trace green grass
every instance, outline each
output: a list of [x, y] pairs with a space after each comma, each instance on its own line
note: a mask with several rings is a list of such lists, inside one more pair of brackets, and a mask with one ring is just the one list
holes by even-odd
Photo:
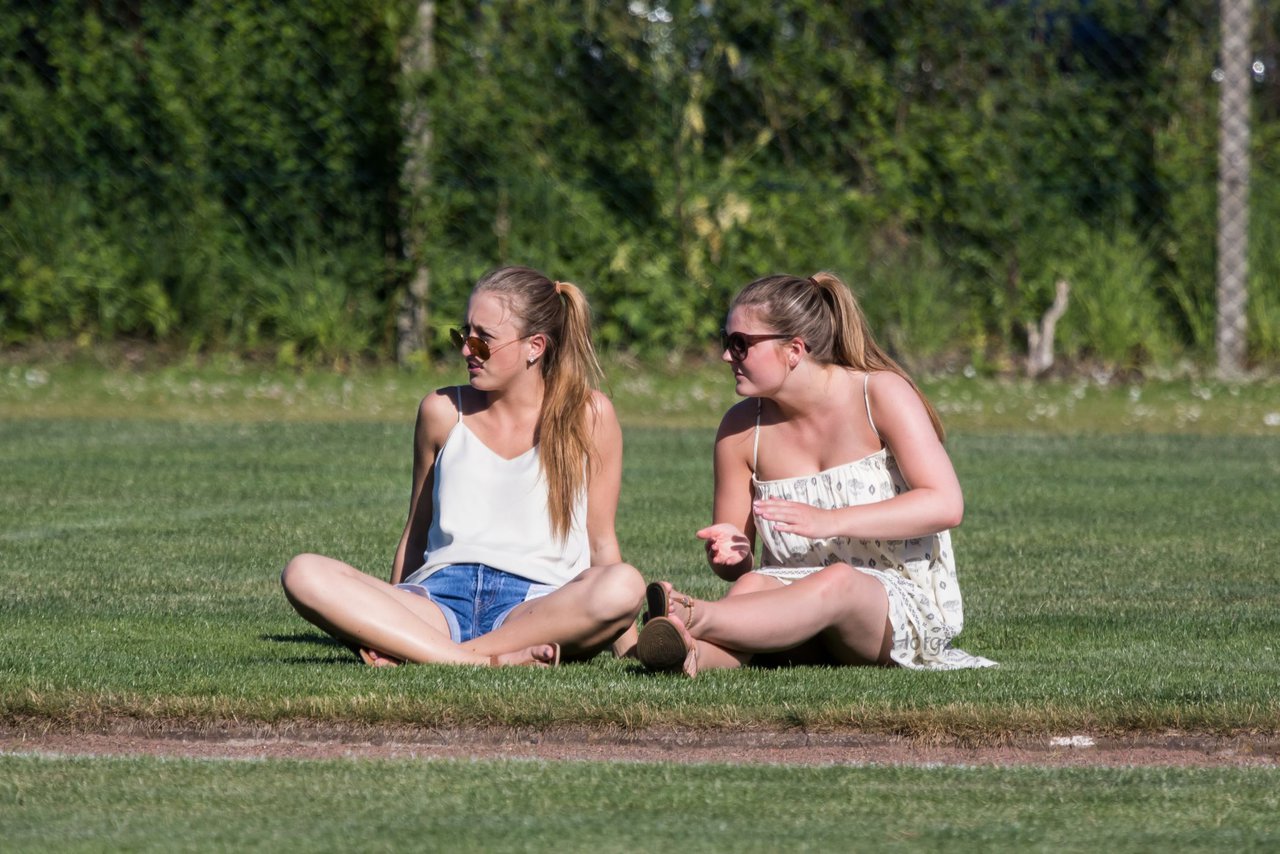
[[[1002, 662], [999, 670], [938, 674], [840, 668], [708, 673], [693, 682], [645, 673], [608, 657], [551, 671], [416, 667], [370, 670], [291, 613], [278, 589], [278, 568], [297, 550], [322, 551], [385, 574], [406, 507], [413, 409], [424, 390], [457, 377], [384, 371], [291, 374], [234, 362], [153, 366], [138, 375], [85, 363], [0, 363], [0, 726], [78, 728], [121, 716], [168, 728], [302, 721], [447, 725], [769, 727], [846, 728], [992, 741], [1014, 734], [1184, 731], [1275, 734], [1279, 729], [1280, 572], [1275, 562], [1280, 456], [1280, 400], [1275, 381], [1237, 387], [1182, 379], [1132, 387], [1080, 382], [1039, 385], [945, 376], [925, 384], [952, 429], [951, 450], [967, 492], [967, 521], [955, 534], [968, 619], [961, 645]], [[1276, 850], [1275, 769], [691, 766], [671, 763], [378, 761], [250, 762], [0, 755], [0, 837], [5, 851], [212, 850], [391, 850], [896, 850]], [[697, 594], [718, 593], [692, 532], [709, 516], [711, 435], [733, 394], [720, 368], [699, 366], [671, 373], [614, 364], [610, 371], [628, 442], [620, 530], [626, 556], [652, 577], [670, 577]]]
[[[413, 406], [427, 381], [389, 372], [370, 377], [263, 375], [223, 370], [184, 379], [178, 368], [131, 377], [97, 368], [37, 368], [11, 365], [0, 399], [0, 537], [0, 719], [94, 720], [106, 716], [274, 721], [296, 719], [523, 725], [796, 726], [993, 737], [1009, 732], [1193, 730], [1211, 732], [1280, 731], [1280, 574], [1275, 559], [1280, 437], [1263, 420], [1272, 400], [1256, 387], [1214, 389], [1213, 417], [1225, 427], [1210, 434], [1175, 429], [1184, 400], [1153, 404], [1169, 433], [1132, 433], [1104, 402], [1090, 431], [1007, 430], [969, 425], [963, 413], [1009, 411], [1043, 390], [984, 381], [945, 380], [936, 398], [956, 404], [951, 451], [967, 493], [967, 519], [955, 535], [968, 622], [960, 646], [1002, 662], [998, 670], [940, 674], [848, 669], [709, 673], [694, 682], [646, 674], [608, 657], [547, 673], [418, 667], [371, 671], [293, 614], [280, 593], [277, 572], [290, 555], [305, 550], [332, 554], [378, 575], [387, 572], [406, 508]], [[709, 515], [714, 414], [703, 413], [702, 374], [687, 379], [655, 374], [662, 400], [684, 402], [667, 414], [618, 393], [628, 446], [619, 529], [625, 555], [650, 577], [671, 579], [695, 594], [716, 595], [722, 588], [705, 567], [694, 532]], [[246, 397], [246, 390], [293, 384], [295, 412], [277, 395]]]
[[1280, 805], [1274, 770], [836, 767], [807, 768], [668, 764], [417, 761], [240, 762], [139, 759], [82, 759], [0, 756], [0, 820], [6, 851], [199, 850], [345, 851], [349, 850], [674, 851], [882, 850], [891, 851], [1095, 851], [1274, 851], [1280, 842], [1274, 817]]
[[[367, 421], [399, 423], [410, 419], [425, 390], [466, 380], [454, 366], [407, 372], [387, 367], [342, 373], [319, 371], [294, 373], [226, 357], [207, 362], [179, 361], [127, 370], [127, 357], [115, 353], [43, 362], [0, 358], [0, 418], [87, 417], [197, 421]], [[1280, 436], [1280, 375], [1247, 384], [1225, 383], [1191, 377], [1152, 379], [1138, 385], [1109, 380], [1105, 377], [1047, 381], [971, 378], [960, 372], [921, 380], [950, 430], [1052, 434], [1113, 433]], [[714, 427], [726, 408], [736, 400], [725, 366], [715, 361], [646, 366], [615, 359], [606, 361], [607, 388], [628, 426]]]

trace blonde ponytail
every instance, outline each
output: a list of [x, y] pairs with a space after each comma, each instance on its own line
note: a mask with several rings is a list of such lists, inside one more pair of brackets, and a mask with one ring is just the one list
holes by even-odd
[[834, 273], [820, 272], [804, 278], [784, 274], [762, 277], [747, 285], [734, 299], [730, 307], [751, 306], [759, 308], [761, 316], [776, 332], [803, 340], [810, 356], [821, 364], [834, 364], [866, 372], [888, 371], [903, 377], [915, 390], [925, 407], [939, 440], [945, 440], [945, 432], [939, 416], [931, 403], [903, 368], [877, 345], [861, 308], [848, 286]]
[[538, 439], [540, 462], [548, 488], [548, 508], [554, 534], [562, 539], [569, 533], [577, 500], [586, 489], [596, 458], [592, 440], [591, 397], [603, 375], [592, 345], [590, 308], [584, 293], [572, 283], [553, 281], [538, 271], [526, 267], [507, 267], [485, 274], [474, 289], [506, 295], [526, 337], [541, 333], [547, 342], [540, 365], [545, 387], [539, 418]]
[[557, 282], [554, 287], [563, 306], [562, 321], [556, 345], [542, 363], [545, 388], [539, 428], [541, 461], [548, 486], [548, 499], [555, 533], [562, 537], [567, 534], [576, 497], [585, 489], [595, 463], [590, 418], [592, 392], [597, 388], [602, 373], [591, 342], [590, 310], [585, 295], [573, 283]]

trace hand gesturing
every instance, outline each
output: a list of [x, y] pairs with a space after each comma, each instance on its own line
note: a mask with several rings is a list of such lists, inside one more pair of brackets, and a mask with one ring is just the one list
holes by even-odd
[[750, 541], [743, 532], [731, 523], [720, 523], [699, 530], [696, 535], [704, 540], [708, 561], [714, 566], [732, 567], [740, 564], [751, 556]]

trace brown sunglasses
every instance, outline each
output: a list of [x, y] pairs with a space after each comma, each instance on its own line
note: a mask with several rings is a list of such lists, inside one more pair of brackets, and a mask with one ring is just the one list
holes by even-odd
[[496, 347], [492, 347], [482, 339], [473, 335], [465, 335], [458, 329], [452, 327], [449, 331], [451, 342], [460, 352], [464, 346], [481, 362], [489, 360], [493, 353], [511, 344], [529, 337], [523, 336], [504, 343]]
[[738, 332], [728, 333], [722, 329], [721, 334], [722, 349], [727, 351], [733, 360], [740, 361], [745, 359], [751, 346], [763, 341], [783, 339], [794, 337], [786, 334], [759, 334], [755, 335]]

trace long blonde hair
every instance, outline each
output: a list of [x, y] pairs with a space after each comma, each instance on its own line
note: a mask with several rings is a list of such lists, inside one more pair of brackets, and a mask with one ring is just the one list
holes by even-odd
[[584, 293], [571, 282], [555, 282], [535, 269], [513, 265], [486, 273], [476, 284], [474, 293], [488, 292], [504, 296], [524, 337], [540, 334], [546, 337], [546, 348], [539, 363], [545, 386], [538, 424], [539, 461], [548, 487], [547, 502], [554, 534], [563, 540], [571, 527], [576, 499], [586, 488], [596, 458], [595, 449], [591, 439], [590, 404], [593, 391], [598, 387], [602, 374], [592, 343], [590, 309]]
[[761, 318], [778, 333], [802, 339], [810, 356], [821, 364], [834, 364], [866, 372], [889, 371], [901, 376], [913, 387], [923, 402], [939, 440], [945, 439], [945, 432], [936, 410], [903, 368], [878, 346], [874, 339], [860, 305], [846, 284], [837, 276], [828, 272], [820, 272], [808, 277], [780, 274], [763, 277], [749, 283], [732, 301], [730, 308], [749, 307], [759, 310]]

